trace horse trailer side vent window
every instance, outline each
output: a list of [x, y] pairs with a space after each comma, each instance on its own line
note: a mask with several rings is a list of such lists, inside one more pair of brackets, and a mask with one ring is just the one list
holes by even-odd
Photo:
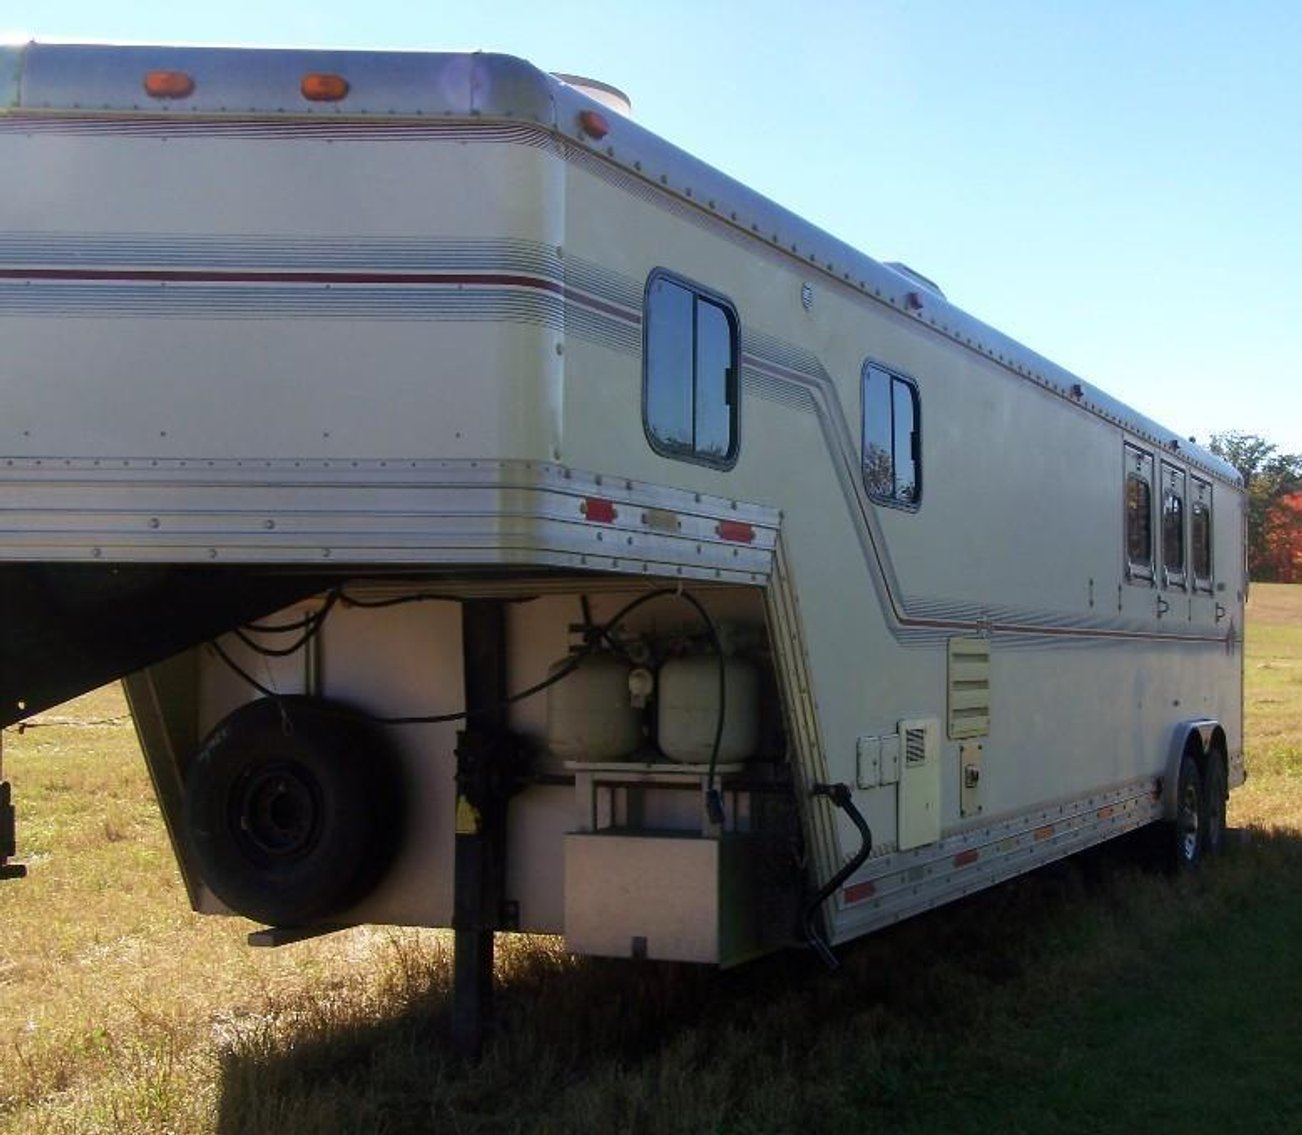
[[1186, 585], [1185, 535], [1186, 531], [1185, 473], [1164, 463], [1162, 469], [1162, 579], [1164, 587], [1184, 589]]
[[1154, 577], [1153, 518], [1153, 459], [1151, 455], [1127, 445], [1125, 449], [1125, 533], [1128, 578], [1152, 581]]
[[737, 382], [738, 322], [734, 308], [726, 301], [658, 271], [651, 274], [646, 291], [643, 410], [645, 431], [653, 449], [666, 456], [729, 468], [736, 460], [738, 445]]
[[1192, 581], [1194, 590], [1210, 593], [1213, 589], [1212, 540], [1212, 514], [1211, 510], [1212, 486], [1194, 476], [1192, 483], [1192, 502], [1190, 512]]
[[921, 495], [920, 403], [916, 383], [872, 363], [864, 366], [862, 381], [862, 464], [864, 484], [870, 497], [880, 502], [913, 509], [918, 506]]

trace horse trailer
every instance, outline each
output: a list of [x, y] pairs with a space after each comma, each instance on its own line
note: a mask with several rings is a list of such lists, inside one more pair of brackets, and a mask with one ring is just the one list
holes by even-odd
[[[497, 930], [560, 934], [575, 953], [730, 965], [802, 941], [819, 952], [1145, 825], [1165, 822], [1174, 859], [1189, 867], [1223, 843], [1227, 792], [1242, 781], [1243, 490], [1234, 468], [954, 307], [924, 276], [861, 254], [635, 124], [613, 91], [497, 55], [32, 44], [0, 47], [0, 323], [5, 411], [0, 421], [0, 707], [5, 725], [120, 677], [193, 908], [249, 916], [272, 943], [361, 922], [455, 928], [459, 1016], [473, 1037]], [[10, 790], [0, 785], [0, 866], [18, 874]]]

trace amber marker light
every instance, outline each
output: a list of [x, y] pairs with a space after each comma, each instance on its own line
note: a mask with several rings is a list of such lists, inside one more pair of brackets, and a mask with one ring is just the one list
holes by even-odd
[[150, 97], [160, 99], [184, 99], [195, 91], [195, 81], [189, 74], [180, 71], [158, 70], [146, 73], [143, 84], [144, 90]]
[[349, 92], [351, 86], [346, 79], [340, 75], [324, 73], [309, 73], [302, 78], [300, 85], [301, 93], [306, 100], [320, 102], [339, 101], [345, 98]]

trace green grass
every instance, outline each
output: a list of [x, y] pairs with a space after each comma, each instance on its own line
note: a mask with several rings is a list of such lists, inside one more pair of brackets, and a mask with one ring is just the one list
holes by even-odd
[[504, 938], [499, 949], [498, 1027], [479, 1066], [463, 1066], [447, 1047], [449, 942], [440, 932], [365, 928], [272, 952], [247, 949], [244, 923], [191, 915], [117, 691], [101, 691], [47, 716], [64, 722], [5, 736], [5, 774], [15, 782], [29, 880], [0, 887], [0, 1132], [241, 1132], [487, 1132], [797, 1133], [1292, 1132], [1302, 1129], [1302, 751], [1302, 588], [1254, 587], [1247, 631], [1248, 784], [1232, 798], [1233, 849], [1212, 870], [1174, 881], [1145, 865], [1136, 843], [1102, 850], [853, 944], [832, 976], [796, 952], [731, 971], [572, 959], [550, 939]]

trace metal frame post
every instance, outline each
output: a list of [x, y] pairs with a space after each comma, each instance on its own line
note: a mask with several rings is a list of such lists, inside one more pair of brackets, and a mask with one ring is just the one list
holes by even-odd
[[454, 953], [452, 1039], [456, 1050], [471, 1059], [479, 1055], [492, 1011], [495, 930], [503, 927], [507, 804], [512, 787], [511, 748], [506, 728], [506, 635], [504, 603], [494, 600], [469, 600], [462, 604], [462, 626], [466, 727], [458, 736], [456, 755], [457, 789], [454, 874]]
[[26, 865], [9, 863], [9, 859], [16, 854], [16, 830], [15, 811], [11, 801], [11, 791], [9, 783], [3, 780], [3, 737], [0, 733], [0, 879], [13, 878], [20, 878], [26, 875]]

